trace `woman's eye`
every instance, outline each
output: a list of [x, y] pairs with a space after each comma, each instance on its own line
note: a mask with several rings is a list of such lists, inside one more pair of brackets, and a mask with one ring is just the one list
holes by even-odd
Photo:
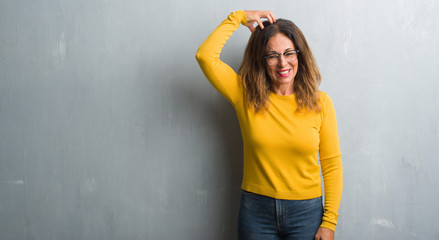
[[270, 55], [266, 57], [269, 59], [275, 59], [278, 57], [275, 55]]

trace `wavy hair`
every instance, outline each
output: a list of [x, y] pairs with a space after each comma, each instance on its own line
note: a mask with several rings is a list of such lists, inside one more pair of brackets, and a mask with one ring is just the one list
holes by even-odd
[[318, 87], [321, 81], [321, 75], [312, 53], [303, 33], [293, 22], [283, 19], [278, 19], [272, 24], [265, 20], [263, 30], [258, 26], [255, 31], [251, 35], [244, 54], [243, 60], [238, 72], [241, 77], [242, 85], [244, 88], [247, 104], [257, 112], [261, 110], [268, 110], [269, 104], [269, 95], [272, 90], [272, 82], [267, 72], [266, 68], [267, 64], [264, 58], [266, 47], [271, 37], [279, 33], [281, 33], [288, 37], [293, 43], [296, 49], [300, 51], [298, 54], [298, 70], [294, 80], [293, 90], [295, 94], [298, 105], [297, 111], [304, 109], [320, 112]]

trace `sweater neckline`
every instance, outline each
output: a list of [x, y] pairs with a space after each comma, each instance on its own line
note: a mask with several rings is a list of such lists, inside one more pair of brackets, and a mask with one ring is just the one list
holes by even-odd
[[276, 92], [271, 91], [270, 94], [270, 96], [281, 99], [290, 99], [295, 98], [295, 93], [293, 93], [289, 95], [281, 95], [274, 93]]

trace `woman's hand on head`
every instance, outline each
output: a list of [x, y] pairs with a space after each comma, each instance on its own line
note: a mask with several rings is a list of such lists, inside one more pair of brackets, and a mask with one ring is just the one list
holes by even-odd
[[315, 240], [334, 240], [334, 231], [331, 230], [327, 228], [321, 227], [320, 227], [317, 232], [315, 236]]
[[271, 23], [277, 22], [276, 21], [276, 19], [274, 15], [271, 11], [250, 11], [246, 10], [243, 12], [245, 12], [247, 19], [247, 23], [246, 25], [250, 30], [252, 32], [256, 31], [255, 30], [254, 24], [256, 21], [262, 30], [264, 27], [261, 18], [265, 18]]

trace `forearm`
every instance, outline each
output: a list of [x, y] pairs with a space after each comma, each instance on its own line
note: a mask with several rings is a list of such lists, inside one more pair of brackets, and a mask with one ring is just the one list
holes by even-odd
[[335, 231], [335, 227], [337, 223], [338, 211], [341, 199], [343, 186], [343, 173], [341, 157], [339, 156], [332, 159], [328, 159], [321, 161], [322, 174], [324, 182], [325, 204], [324, 208], [325, 210], [321, 226]]

